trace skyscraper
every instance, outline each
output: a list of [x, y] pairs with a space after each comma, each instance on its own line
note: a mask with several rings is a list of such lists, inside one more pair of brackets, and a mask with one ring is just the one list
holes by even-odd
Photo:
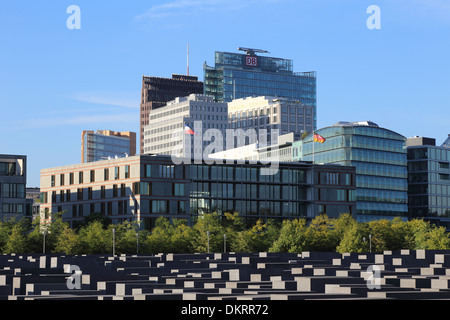
[[151, 110], [159, 108], [166, 105], [166, 103], [178, 97], [184, 97], [194, 93], [195, 94], [203, 94], [203, 82], [199, 81], [197, 76], [179, 75], [173, 74], [171, 78], [166, 78], [143, 76], [142, 81], [140, 113], [140, 153], [144, 154], [144, 127], [149, 124], [149, 117]]
[[226, 52], [215, 52], [215, 63], [214, 67], [208, 65], [204, 62], [204, 94], [213, 96], [216, 102], [229, 102], [234, 99], [238, 99], [253, 96], [265, 96], [284, 97], [293, 100], [298, 100], [306, 105], [314, 107], [314, 118], [316, 114], [315, 110], [316, 104], [316, 72], [293, 72], [293, 61], [288, 59], [261, 56], [257, 56], [256, 53], [268, 53], [267, 51], [245, 48], [238, 48], [242, 51], [246, 51], [246, 54], [242, 54]]
[[131, 156], [136, 155], [136, 133], [132, 132], [117, 132], [109, 130], [97, 130], [96, 132], [92, 131], [82, 131], [81, 156], [82, 163], [103, 160], [109, 158]]

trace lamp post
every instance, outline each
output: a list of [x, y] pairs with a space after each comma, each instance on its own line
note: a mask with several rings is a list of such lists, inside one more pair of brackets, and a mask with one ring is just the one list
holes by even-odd
[[113, 256], [115, 256], [115, 228], [112, 229], [112, 234], [113, 248], [112, 247], [113, 251]]
[[47, 230], [44, 230], [43, 233], [43, 254], [45, 254], [46, 248], [46, 236]]
[[136, 250], [137, 248], [137, 255], [139, 252], [139, 234], [140, 233], [136, 232], [137, 245]]
[[369, 235], [369, 242], [370, 254], [371, 252], [371, 247], [372, 249], [371, 243], [371, 239], [372, 237], [370, 233]]
[[224, 253], [226, 253], [226, 234], [223, 235], [224, 239]]
[[210, 233], [211, 232], [207, 231], [207, 250], [208, 254], [210, 252], [209, 237]]

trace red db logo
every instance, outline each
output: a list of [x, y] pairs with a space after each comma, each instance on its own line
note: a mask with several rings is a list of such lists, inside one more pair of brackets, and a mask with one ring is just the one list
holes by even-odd
[[257, 65], [257, 57], [251, 56], [246, 56], [246, 59], [245, 64], [248, 66], [256, 67]]

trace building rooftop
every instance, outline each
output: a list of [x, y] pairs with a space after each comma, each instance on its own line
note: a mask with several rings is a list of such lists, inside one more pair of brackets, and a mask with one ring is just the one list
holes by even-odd
[[362, 121], [354, 122], [340, 121], [333, 125], [334, 126], [366, 126], [379, 127], [378, 124], [375, 123], [371, 121]]
[[445, 140], [441, 146], [442, 147], [450, 148], [450, 134], [449, 134], [447, 139]]

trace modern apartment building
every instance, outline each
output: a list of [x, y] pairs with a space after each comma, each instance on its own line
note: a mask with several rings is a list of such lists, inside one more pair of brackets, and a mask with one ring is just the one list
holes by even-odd
[[81, 159], [82, 163], [102, 160], [114, 157], [121, 157], [132, 156], [136, 154], [136, 133], [132, 132], [117, 132], [110, 130], [99, 130], [95, 131], [83, 131], [81, 138]]
[[381, 127], [370, 121], [360, 122], [339, 122], [334, 125], [317, 130], [315, 133], [326, 139], [323, 143], [313, 141], [313, 135], [307, 136], [302, 142], [293, 148], [293, 154], [301, 154], [302, 161], [313, 161], [317, 164], [323, 163], [328, 164], [341, 164], [347, 166], [354, 166], [356, 170], [356, 213], [358, 221], [368, 221], [381, 218], [389, 218], [400, 217], [406, 220], [408, 216], [408, 195], [406, 141], [405, 137], [393, 131]]
[[444, 142], [441, 146], [436, 146], [436, 140], [433, 138], [417, 137], [407, 138], [408, 176], [408, 196], [409, 214], [410, 218], [415, 218], [428, 220], [437, 225], [450, 229], [450, 146]]
[[276, 174], [270, 175], [262, 174], [265, 166], [257, 162], [248, 162], [218, 163], [208, 164], [204, 162], [175, 165], [171, 156], [140, 155], [131, 157], [114, 159], [46, 169], [41, 170], [41, 215], [45, 216], [52, 212], [64, 212], [63, 219], [70, 223], [82, 219], [91, 213], [98, 212], [111, 218], [114, 224], [125, 220], [134, 221], [141, 221], [141, 228], [151, 229], [158, 217], [179, 218], [191, 219], [208, 212], [217, 212], [238, 211], [245, 221], [252, 223], [259, 218], [267, 218], [281, 219], [302, 217], [310, 219], [324, 210], [332, 217], [344, 212], [354, 213], [355, 169], [351, 167], [330, 165], [313, 165], [309, 163], [280, 163]]
[[13, 219], [19, 220], [24, 217], [31, 214], [31, 212], [27, 212], [26, 186], [26, 177], [27, 157], [24, 155], [14, 155], [0, 154], [0, 221], [3, 221]]
[[215, 52], [215, 63], [214, 67], [208, 65], [204, 62], [204, 94], [213, 96], [216, 102], [230, 102], [231, 100], [243, 98], [251, 96], [267, 96], [284, 97], [293, 100], [298, 100], [307, 105], [316, 107], [316, 72], [293, 72], [293, 61], [289, 59], [261, 56], [257, 56], [256, 53], [268, 53], [267, 51], [248, 48], [239, 48], [238, 50], [246, 52], [246, 54], [233, 53], [229, 52]]
[[151, 111], [159, 108], [165, 106], [168, 102], [173, 100], [178, 97], [184, 97], [194, 93], [195, 94], [203, 94], [203, 82], [199, 81], [197, 76], [179, 75], [173, 74], [171, 78], [166, 78], [143, 76], [142, 81], [141, 95], [140, 114], [140, 153], [144, 154], [144, 127], [149, 124], [150, 114]]
[[[217, 130], [224, 138], [228, 124], [227, 103], [222, 103], [214, 102], [212, 97], [203, 95], [192, 94], [186, 97], [179, 97], [172, 101], [168, 102], [166, 106], [153, 110], [150, 115], [149, 119], [149, 123], [144, 129], [144, 154], [149, 154], [172, 155], [180, 157], [186, 157], [190, 158], [195, 155], [203, 156], [204, 149], [209, 145], [212, 133], [210, 129]], [[195, 134], [186, 134], [186, 125], [193, 130]], [[225, 148], [225, 140], [222, 140], [221, 148]]]

